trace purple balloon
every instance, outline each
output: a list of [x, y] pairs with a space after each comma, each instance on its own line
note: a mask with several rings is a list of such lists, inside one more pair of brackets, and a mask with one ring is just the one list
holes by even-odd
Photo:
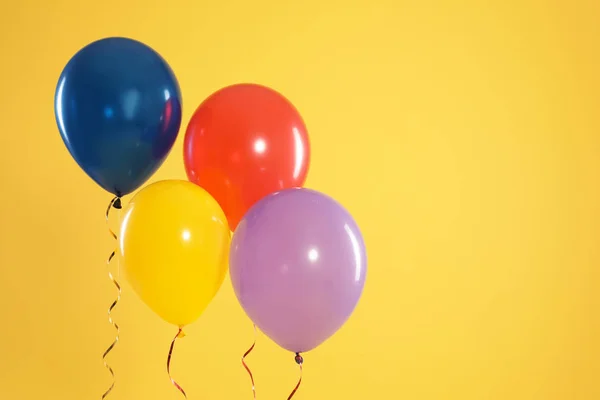
[[333, 199], [314, 190], [296, 188], [286, 190], [269, 195], [254, 205], [240, 222], [233, 236], [230, 253], [230, 277], [237, 297], [245, 312], [260, 329], [280, 346], [292, 352], [304, 352], [314, 349], [339, 330], [352, 313], [361, 296], [365, 282], [367, 263], [364, 241], [357, 225], [349, 213]]

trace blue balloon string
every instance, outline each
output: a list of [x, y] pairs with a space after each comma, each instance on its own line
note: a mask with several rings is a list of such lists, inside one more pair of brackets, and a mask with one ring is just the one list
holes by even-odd
[[[119, 326], [114, 321], [112, 318], [112, 312], [120, 300], [122, 291], [121, 287], [110, 271], [108, 273], [110, 279], [117, 288], [117, 296], [111, 305], [108, 310], [108, 321], [116, 329], [116, 336], [114, 340], [104, 353], [102, 357], [105, 368], [110, 372], [112, 378], [112, 382], [109, 388], [102, 394], [102, 399], [105, 399], [112, 391], [115, 385], [116, 379], [114, 371], [111, 366], [107, 363], [106, 359], [109, 354], [119, 342], [120, 332]], [[112, 237], [117, 241], [117, 235], [112, 230], [109, 225], [109, 219], [110, 211], [113, 207], [119, 209], [121, 208], [120, 197], [116, 197], [111, 200], [106, 211], [105, 217], [109, 232]], [[107, 260], [107, 265], [109, 266], [117, 251], [113, 249]]]

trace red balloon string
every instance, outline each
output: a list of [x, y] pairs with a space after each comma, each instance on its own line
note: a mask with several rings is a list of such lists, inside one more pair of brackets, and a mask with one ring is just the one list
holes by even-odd
[[[106, 358], [119, 341], [120, 330], [119, 327], [112, 318], [112, 312], [120, 300], [121, 298], [121, 287], [109, 269], [108, 276], [117, 289], [117, 296], [111, 305], [108, 310], [108, 321], [116, 329], [116, 335], [114, 340], [111, 344], [105, 351], [102, 357], [104, 366], [110, 373], [112, 378], [112, 382], [109, 388], [103, 393], [102, 398], [103, 400], [113, 389], [116, 381], [115, 374], [111, 366], [107, 363]], [[109, 217], [111, 208], [121, 209], [121, 202], [119, 197], [115, 197], [110, 202], [105, 214], [105, 218], [109, 233], [117, 241], [117, 234], [110, 228]], [[107, 266], [109, 266], [117, 251], [113, 249], [106, 262]]]
[[180, 326], [176, 336], [173, 339], [171, 343], [167, 359], [167, 370], [169, 378], [171, 382], [183, 395], [187, 400], [187, 396], [186, 394], [182, 387], [172, 378], [170, 370], [171, 360], [175, 343], [178, 338], [182, 338], [186, 335], [185, 334]]
[[257, 336], [257, 330], [256, 325], [253, 325], [254, 331], [254, 339], [252, 345], [244, 354], [241, 359], [242, 364], [248, 373], [249, 374], [252, 385], [253, 396], [254, 400], [256, 400], [256, 394], [255, 383], [252, 372], [251, 371], [248, 365], [246, 364], [245, 359], [253, 350], [255, 348]]
[[300, 373], [298, 382], [293, 390], [288, 397], [287, 400], [291, 400], [301, 385], [303, 373], [303, 357], [299, 354], [301, 353], [296, 353], [295, 361], [299, 366]]

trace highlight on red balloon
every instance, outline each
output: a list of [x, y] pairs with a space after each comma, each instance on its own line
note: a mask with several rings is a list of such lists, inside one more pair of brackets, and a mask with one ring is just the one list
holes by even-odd
[[219, 203], [227, 216], [230, 227], [233, 231], [249, 208], [262, 198], [274, 192], [290, 188], [303, 186], [308, 173], [310, 158], [310, 148], [307, 130], [301, 115], [290, 101], [277, 91], [262, 85], [246, 83], [228, 86], [213, 93], [197, 108], [187, 127], [184, 143], [184, 161], [188, 179], [207, 190]]

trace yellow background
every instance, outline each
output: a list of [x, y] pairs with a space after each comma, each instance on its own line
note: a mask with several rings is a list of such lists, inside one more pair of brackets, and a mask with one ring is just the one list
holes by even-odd
[[[114, 294], [103, 263], [113, 245], [104, 225], [103, 212], [110, 197], [80, 171], [61, 142], [53, 117], [53, 92], [62, 67], [80, 47], [103, 36], [122, 35], [145, 41], [166, 57], [179, 78], [184, 98], [186, 124], [194, 108], [211, 92], [230, 83], [252, 80], [282, 91], [299, 107], [311, 132], [313, 155], [308, 186], [334, 195], [356, 216], [367, 242], [370, 266], [365, 295], [350, 322], [326, 344], [305, 356], [305, 380], [297, 399], [516, 400], [600, 399], [600, 78], [600, 4], [597, 0], [561, 1], [362, 0], [358, 1], [119, 1], [5, 1], [0, 14], [1, 49], [0, 230], [0, 399], [97, 400], [111, 381], [99, 358], [114, 336], [105, 314]], [[238, 360], [252, 340], [252, 330], [226, 281], [220, 293], [176, 349], [173, 371], [192, 399], [251, 399], [250, 383]], [[114, 315], [122, 328], [122, 341], [111, 359], [119, 380], [111, 399], [165, 400], [182, 398], [168, 381], [164, 365], [169, 342], [176, 330], [151, 313], [125, 284], [123, 299]], [[293, 358], [262, 337], [249, 360], [257, 380], [259, 399], [285, 399], [298, 377]], [[184, 178], [181, 139], [155, 179]]]

